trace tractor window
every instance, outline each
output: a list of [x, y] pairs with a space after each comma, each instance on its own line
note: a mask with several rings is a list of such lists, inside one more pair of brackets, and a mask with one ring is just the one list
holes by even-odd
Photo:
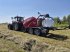
[[17, 18], [13, 18], [12, 21], [17, 21]]
[[11, 20], [16, 21], [23, 21], [24, 18], [22, 17], [15, 17]]
[[18, 16], [17, 21], [23, 21], [23, 17], [19, 17]]

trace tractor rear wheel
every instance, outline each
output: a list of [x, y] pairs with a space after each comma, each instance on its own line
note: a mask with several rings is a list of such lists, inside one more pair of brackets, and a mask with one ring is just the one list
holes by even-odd
[[41, 34], [41, 30], [39, 29], [34, 29], [34, 34], [40, 36]]
[[8, 24], [8, 29], [13, 30], [12, 24]]
[[18, 23], [15, 23], [14, 26], [13, 30], [14, 29], [16, 31], [20, 30], [19, 29], [19, 27]]

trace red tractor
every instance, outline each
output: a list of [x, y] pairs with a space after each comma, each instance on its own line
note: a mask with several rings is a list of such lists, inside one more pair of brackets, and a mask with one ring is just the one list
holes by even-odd
[[15, 31], [24, 30], [22, 31], [27, 32], [31, 34], [41, 35], [45, 35], [48, 34], [49, 30], [54, 28], [53, 27], [54, 22], [53, 18], [49, 16], [49, 14], [42, 15], [39, 13], [37, 14], [39, 14], [38, 18], [32, 17], [30, 17], [24, 20], [24, 18], [19, 16], [17, 16], [11, 19], [15, 19], [12, 21], [12, 24], [8, 24], [8, 28], [12, 30], [17, 30]]

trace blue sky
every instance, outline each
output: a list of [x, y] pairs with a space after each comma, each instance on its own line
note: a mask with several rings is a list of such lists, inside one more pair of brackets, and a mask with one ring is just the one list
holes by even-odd
[[21, 16], [25, 16], [26, 18], [32, 16], [36, 16], [37, 18], [38, 14], [37, 13], [38, 11], [42, 13], [42, 14], [49, 13], [50, 15], [50, 16], [54, 17], [59, 16], [61, 19], [65, 14], [66, 16], [70, 14], [70, 0], [0, 0], [0, 23], [5, 22], [10, 22], [11, 20], [12, 15], [13, 17], [17, 15]]

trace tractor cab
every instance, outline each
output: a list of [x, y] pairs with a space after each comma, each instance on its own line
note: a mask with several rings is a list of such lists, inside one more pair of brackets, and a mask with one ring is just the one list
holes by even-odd
[[23, 23], [24, 17], [17, 16], [15, 17], [11, 17], [12, 19], [12, 24], [9, 24], [8, 27], [10, 29], [16, 30], [20, 30], [20, 29], [23, 25]]
[[24, 18], [19, 16], [15, 16], [17, 17], [12, 17], [12, 22], [22, 22]]

